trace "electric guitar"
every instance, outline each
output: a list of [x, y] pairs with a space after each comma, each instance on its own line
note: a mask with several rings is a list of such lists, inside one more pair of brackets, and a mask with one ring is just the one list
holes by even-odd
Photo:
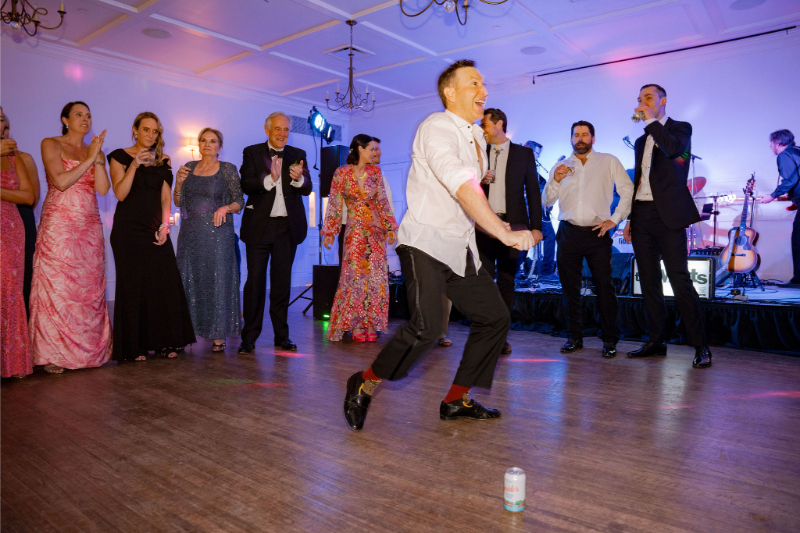
[[744, 189], [744, 202], [740, 225], [729, 230], [728, 235], [729, 241], [720, 254], [720, 260], [721, 270], [726, 270], [733, 273], [748, 273], [757, 269], [760, 263], [760, 257], [755, 247], [755, 243], [758, 239], [758, 233], [752, 228], [747, 226], [748, 209], [755, 182], [754, 173]]

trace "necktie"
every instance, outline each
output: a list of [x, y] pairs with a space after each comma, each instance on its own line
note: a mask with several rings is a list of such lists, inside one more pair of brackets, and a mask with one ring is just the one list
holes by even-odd
[[273, 148], [269, 148], [270, 159], [271, 158], [277, 156], [277, 157], [282, 158], [283, 156], [283, 151], [274, 150]]

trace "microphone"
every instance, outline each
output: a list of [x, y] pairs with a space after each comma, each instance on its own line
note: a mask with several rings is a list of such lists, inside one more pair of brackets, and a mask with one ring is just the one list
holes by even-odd
[[623, 139], [623, 141], [629, 148], [634, 149], [634, 145], [631, 143], [630, 138], [629, 136], [625, 136]]
[[563, 160], [567, 158], [565, 157], [567, 156], [563, 155], [556, 161], [559, 162]]

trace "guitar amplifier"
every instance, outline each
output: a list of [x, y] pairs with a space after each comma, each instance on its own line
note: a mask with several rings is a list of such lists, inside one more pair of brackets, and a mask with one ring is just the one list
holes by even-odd
[[[712, 257], [690, 257], [688, 260], [688, 267], [693, 285], [701, 300], [710, 300], [714, 298], [716, 285], [715, 271], [716, 265], [716, 258]], [[642, 293], [638, 267], [634, 256], [631, 263], [632, 280], [631, 287], [631, 295], [636, 296], [642, 296]], [[661, 261], [662, 283], [664, 297], [674, 297], [674, 293], [670, 284], [663, 261]]]
[[720, 257], [723, 247], [716, 246], [714, 247], [698, 248], [694, 248], [690, 250], [689, 257]]

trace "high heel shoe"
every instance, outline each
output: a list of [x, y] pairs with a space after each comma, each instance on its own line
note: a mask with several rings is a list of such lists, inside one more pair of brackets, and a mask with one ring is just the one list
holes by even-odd
[[366, 336], [363, 332], [359, 334], [352, 334], [352, 340], [355, 342], [365, 342], [366, 340]]
[[367, 333], [366, 336], [366, 341], [370, 342], [374, 342], [376, 341], [378, 337], [376, 333]]

